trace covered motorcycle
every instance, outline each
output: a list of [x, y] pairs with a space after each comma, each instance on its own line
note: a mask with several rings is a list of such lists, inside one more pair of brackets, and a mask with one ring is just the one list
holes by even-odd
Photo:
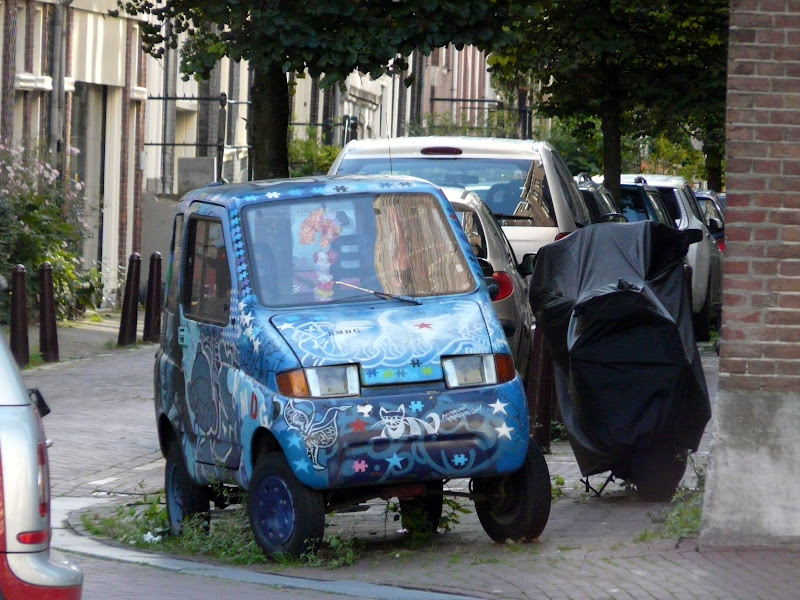
[[643, 500], [669, 500], [686, 470], [685, 452], [696, 450], [711, 413], [707, 388], [692, 326], [690, 293], [684, 270], [684, 258], [690, 244], [697, 240], [698, 230], [681, 231], [650, 221], [631, 223], [601, 224], [584, 228], [542, 248], [538, 253], [530, 287], [530, 298], [537, 322], [553, 357], [557, 397], [562, 419], [583, 476], [611, 471], [612, 475], [635, 483]]

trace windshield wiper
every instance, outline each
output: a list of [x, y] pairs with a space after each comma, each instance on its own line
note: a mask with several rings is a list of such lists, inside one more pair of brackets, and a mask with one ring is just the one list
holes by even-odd
[[391, 299], [403, 301], [417, 305], [421, 305], [422, 303], [414, 298], [408, 296], [404, 296], [383, 292], [376, 291], [354, 285], [340, 281], [334, 281], [333, 283], [371, 294], [379, 298], [387, 300]]

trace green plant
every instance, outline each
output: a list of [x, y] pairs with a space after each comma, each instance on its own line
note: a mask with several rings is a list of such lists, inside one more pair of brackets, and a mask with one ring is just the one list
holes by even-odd
[[[198, 555], [214, 558], [228, 564], [262, 564], [272, 560], [284, 566], [307, 566], [333, 569], [354, 564], [358, 561], [364, 546], [355, 539], [343, 539], [338, 536], [327, 537], [319, 547], [311, 549], [299, 558], [280, 555], [266, 557], [253, 538], [246, 510], [239, 504], [214, 512], [210, 524], [203, 516], [195, 516], [184, 521], [181, 535], [177, 537], [169, 534], [169, 530], [163, 493], [153, 495], [146, 495], [140, 500], [119, 506], [110, 512], [90, 511], [82, 515], [81, 520], [87, 531], [93, 535], [104, 537], [135, 547], [150, 548], [157, 546], [166, 551], [186, 555]], [[219, 498], [231, 503], [241, 501], [240, 495], [226, 486], [216, 485], [211, 487]]]
[[[0, 142], [0, 273], [9, 276], [16, 265], [21, 264], [26, 270], [26, 290], [31, 308], [36, 306], [40, 288], [39, 273], [41, 265], [48, 260], [53, 266], [53, 278], [58, 317], [79, 314], [95, 300], [99, 279], [91, 270], [84, 275], [78, 258], [87, 230], [83, 209], [83, 183], [63, 177], [62, 168], [64, 156], [48, 156], [34, 144], [29, 147], [12, 147]], [[0, 299], [0, 313], [7, 318], [9, 313], [9, 297], [4, 295]], [[38, 317], [37, 311], [30, 310], [32, 319]]]
[[565, 481], [564, 477], [560, 476], [551, 476], [551, 499], [554, 501], [561, 497], [565, 496], [566, 492], [564, 491]]
[[706, 477], [705, 468], [697, 464], [694, 455], [688, 454], [687, 460], [696, 477], [696, 483], [694, 487], [680, 485], [672, 499], [670, 507], [660, 514], [653, 517], [654, 521], [660, 522], [660, 526], [655, 531], [647, 530], [638, 537], [636, 541], [646, 541], [656, 538], [678, 539], [698, 536], [701, 528], [703, 503]]
[[318, 142], [316, 132], [309, 128], [306, 139], [292, 139], [289, 144], [289, 161], [290, 173], [292, 177], [299, 177], [311, 175], [320, 175], [326, 173], [335, 159], [340, 149], [336, 146], [325, 145]]
[[345, 566], [351, 566], [357, 563], [363, 550], [363, 543], [353, 538], [343, 539], [338, 536], [333, 536], [325, 538], [319, 547], [313, 547], [306, 551], [301, 557], [300, 562], [305, 565], [315, 567], [323, 567], [329, 569], [334, 569]]
[[45, 258], [51, 264], [52, 269], [56, 316], [60, 320], [75, 320], [83, 317], [87, 309], [97, 308], [102, 300], [103, 283], [101, 273], [95, 268], [81, 269], [81, 260], [74, 254], [60, 248], [48, 252]]
[[567, 433], [566, 429], [564, 425], [561, 421], [553, 420], [551, 422], [551, 426], [550, 430], [551, 434], [551, 441], [562, 441], [567, 439]]

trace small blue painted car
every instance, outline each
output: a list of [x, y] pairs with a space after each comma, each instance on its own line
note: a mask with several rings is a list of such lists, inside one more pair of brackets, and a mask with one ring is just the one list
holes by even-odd
[[209, 186], [186, 194], [177, 210], [167, 276], [162, 336], [155, 363], [155, 410], [161, 449], [166, 459], [166, 497], [170, 527], [178, 534], [186, 516], [209, 514], [210, 502], [223, 503], [218, 492], [223, 483], [247, 491], [247, 508], [255, 538], [266, 554], [300, 554], [323, 537], [326, 511], [378, 497], [399, 499], [404, 527], [437, 529], [446, 480], [469, 477], [477, 514], [488, 535], [497, 541], [534, 539], [544, 530], [550, 511], [550, 477], [541, 451], [531, 439], [526, 397], [501, 325], [494, 311], [485, 274], [493, 270], [476, 258], [454, 212], [439, 188], [415, 177], [353, 176], [292, 179]]

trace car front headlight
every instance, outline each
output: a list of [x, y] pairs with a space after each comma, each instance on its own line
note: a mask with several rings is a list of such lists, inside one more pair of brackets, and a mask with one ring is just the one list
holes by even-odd
[[279, 391], [282, 395], [292, 397], [306, 397], [319, 398], [349, 396], [359, 395], [360, 391], [358, 365], [340, 365], [299, 369], [278, 374], [277, 381]]
[[488, 385], [507, 382], [514, 378], [516, 373], [511, 355], [473, 355], [455, 356], [441, 359], [446, 384], [448, 388]]

